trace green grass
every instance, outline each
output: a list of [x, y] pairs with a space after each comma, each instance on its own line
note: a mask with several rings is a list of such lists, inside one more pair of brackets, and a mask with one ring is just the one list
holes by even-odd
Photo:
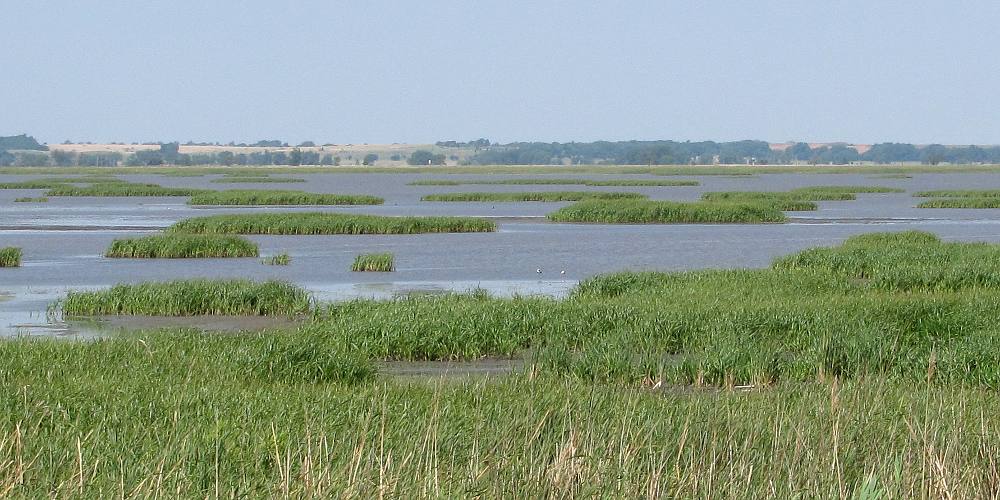
[[496, 230], [495, 223], [487, 219], [463, 217], [396, 217], [327, 213], [300, 213], [270, 214], [260, 213], [243, 215], [221, 215], [197, 217], [180, 221], [171, 226], [170, 231], [175, 232], [221, 234], [321, 235], [328, 234], [402, 234], [480, 232], [492, 232]]
[[32, 203], [30, 202], [41, 203], [47, 202], [50, 200], [46, 197], [20, 197], [14, 199], [14, 202], [23, 203]]
[[390, 253], [378, 253], [376, 254], [363, 254], [356, 256], [351, 269], [354, 272], [390, 272], [394, 271], [394, 256]]
[[[587, 279], [566, 299], [490, 297], [481, 293], [348, 302], [317, 307], [306, 324], [289, 330], [227, 335], [175, 331], [138, 333], [83, 342], [23, 338], [0, 342], [0, 402], [0, 485], [14, 497], [84, 496], [241, 497], [433, 497], [904, 498], [988, 498], [997, 492], [1000, 406], [1000, 245], [943, 242], [927, 232], [857, 236], [836, 247], [811, 249], [776, 261], [771, 268], [677, 272], [624, 272]], [[474, 360], [510, 355], [527, 360], [523, 372], [501, 378], [398, 381], [378, 373], [378, 360]], [[175, 295], [119, 293], [128, 303], [177, 304], [219, 296], [183, 285]]]
[[918, 204], [916, 208], [933, 208], [956, 209], [985, 209], [1000, 208], [1000, 197], [983, 197], [979, 198], [943, 198], [924, 201]]
[[188, 203], [192, 205], [335, 205], [377, 205], [385, 202], [382, 198], [364, 195], [350, 195], [311, 193], [299, 191], [281, 190], [224, 190], [198, 193], [192, 196]]
[[122, 197], [145, 196], [190, 196], [205, 192], [204, 189], [163, 187], [155, 184], [140, 184], [120, 182], [114, 183], [99, 183], [84, 187], [65, 185], [54, 186], [46, 192], [46, 196], [63, 196], [82, 197], [86, 196], [97, 197]]
[[232, 235], [196, 234], [172, 234], [156, 235], [137, 238], [115, 239], [105, 253], [105, 257], [122, 258], [222, 258], [257, 257], [259, 253], [256, 244], [241, 237]]
[[289, 178], [287, 177], [279, 178], [248, 176], [239, 177], [231, 176], [210, 180], [211, 183], [297, 183], [306, 182], [305, 179], [297, 178]]
[[551, 191], [547, 192], [479, 192], [457, 193], [434, 194], [423, 196], [421, 201], [472, 202], [543, 202], [574, 201], [594, 199], [605, 200], [634, 199], [645, 199], [645, 195], [638, 193], [591, 191]]
[[877, 186], [813, 186], [781, 192], [751, 191], [741, 192], [737, 191], [729, 192], [707, 192], [702, 194], [702, 199], [706, 201], [763, 201], [776, 202], [801, 201], [819, 201], [856, 200], [856, 193], [895, 193], [905, 191], [901, 189]]
[[60, 306], [64, 314], [70, 316], [126, 315], [181, 316], [216, 315], [251, 316], [271, 316], [304, 314], [310, 310], [310, 299], [308, 293], [295, 285], [278, 281], [255, 282], [246, 280], [181, 280], [161, 283], [120, 284], [106, 290], [70, 292]]
[[21, 267], [22, 251], [19, 247], [2, 247], [0, 250], [0, 268], [9, 267]]
[[262, 263], [268, 265], [278, 265], [283, 266], [291, 264], [291, 256], [287, 253], [282, 253], [280, 254], [272, 255], [262, 260]]
[[413, 181], [407, 185], [420, 186], [448, 186], [471, 185], [573, 185], [596, 186], [634, 186], [638, 187], [673, 186], [698, 186], [700, 182], [692, 180], [666, 180], [632, 179], [599, 180], [583, 179], [557, 179], [536, 178], [532, 179], [475, 180], [463, 180], [434, 179]]
[[953, 198], [993, 198], [1000, 197], [1000, 190], [934, 190], [930, 191], [923, 191], [914, 193], [913, 197]]
[[0, 189], [48, 189], [62, 187], [68, 184], [95, 184], [99, 183], [104, 184], [120, 183], [125, 181], [112, 177], [102, 176], [84, 176], [82, 177], [54, 177], [15, 182], [0, 183]]
[[782, 203], [780, 207], [770, 203], [673, 202], [666, 201], [628, 200], [605, 201], [601, 200], [586, 200], [564, 207], [547, 215], [548, 219], [557, 222], [576, 222], [626, 224], [705, 223], [772, 223], [783, 222], [787, 220], [781, 210], [802, 210], [815, 209], [815, 205], [809, 202]]

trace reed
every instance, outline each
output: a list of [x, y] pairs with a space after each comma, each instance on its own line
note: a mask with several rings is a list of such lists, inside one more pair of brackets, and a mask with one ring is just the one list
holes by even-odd
[[297, 183], [306, 182], [305, 179], [284, 177], [280, 178], [250, 176], [236, 177], [229, 176], [211, 180], [210, 183], [240, 183], [244, 184], [249, 183]]
[[[624, 224], [705, 223], [770, 223], [785, 222], [786, 218], [781, 208], [789, 209], [787, 203], [782, 208], [768, 203], [733, 203], [699, 202], [688, 203], [680, 202], [635, 200], [621, 200], [609, 201], [587, 200], [564, 207], [547, 215], [547, 219], [557, 222], [579, 222]], [[815, 205], [808, 202], [796, 202], [794, 209], [814, 209]]]
[[479, 192], [457, 193], [434, 194], [422, 196], [421, 201], [470, 202], [553, 202], [564, 201], [642, 199], [647, 197], [642, 194], [638, 193], [591, 191], [545, 191], [541, 192]]
[[299, 191], [281, 190], [227, 190], [223, 191], [211, 191], [194, 194], [188, 203], [192, 205], [260, 206], [279, 205], [374, 205], [382, 204], [384, 200], [378, 197], [362, 195], [350, 195], [311, 193]]
[[914, 197], [952, 198], [1000, 198], [1000, 190], [933, 190], [931, 191], [921, 191], [913, 194]]
[[585, 179], [559, 179], [537, 178], [528, 178], [526, 179], [477, 180], [460, 180], [434, 179], [413, 181], [408, 185], [419, 186], [447, 186], [470, 185], [569, 185], [602, 186], [666, 187], [689, 186], [698, 186], [700, 182], [693, 180], [628, 179], [597, 180]]
[[918, 204], [916, 208], [933, 208], [956, 209], [987, 209], [1000, 208], [1000, 197], [983, 197], [979, 198], [943, 198], [924, 201]]
[[259, 253], [256, 244], [239, 236], [231, 235], [199, 234], [183, 234], [172, 233], [137, 238], [115, 239], [105, 253], [105, 257], [118, 258], [224, 258], [257, 257]]
[[394, 256], [390, 253], [378, 253], [376, 254], [363, 254], [356, 256], [351, 269], [354, 272], [390, 272], [394, 271]]
[[287, 253], [281, 253], [275, 255], [269, 256], [262, 260], [262, 263], [268, 265], [276, 265], [283, 266], [291, 264], [291, 256]]
[[186, 196], [190, 196], [204, 192], [206, 190], [191, 188], [178, 188], [164, 187], [154, 184], [141, 184], [122, 182], [100, 183], [82, 187], [81, 186], [61, 185], [53, 186], [46, 192], [46, 196], [103, 197]]
[[20, 267], [22, 256], [22, 250], [17, 247], [2, 247], [0, 250], [0, 268]]
[[487, 219], [463, 217], [395, 217], [314, 212], [273, 214], [262, 213], [242, 215], [221, 215], [197, 217], [180, 221], [172, 226], [168, 231], [184, 233], [232, 234], [312, 235], [335, 234], [397, 234], [491, 232], [496, 230], [495, 223]]
[[14, 199], [14, 202], [23, 203], [42, 203], [50, 201], [47, 197], [20, 197]]
[[858, 193], [892, 193], [903, 192], [902, 189], [878, 186], [814, 186], [810, 187], [800, 188], [782, 192], [765, 192], [757, 191], [737, 192], [707, 192], [702, 194], [702, 199], [706, 201], [771, 201], [775, 202], [798, 201], [836, 201], [855, 200]]
[[63, 314], [70, 316], [132, 315], [173, 316], [221, 315], [240, 316], [292, 316], [308, 312], [311, 306], [309, 294], [295, 285], [279, 281], [256, 282], [247, 280], [180, 280], [168, 282], [151, 282], [135, 284], [119, 284], [109, 289], [94, 291], [71, 291], [60, 305]]

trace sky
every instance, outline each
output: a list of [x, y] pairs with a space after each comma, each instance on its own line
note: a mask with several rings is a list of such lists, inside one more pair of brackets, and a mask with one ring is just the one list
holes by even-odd
[[0, 135], [28, 133], [45, 142], [80, 141], [254, 142], [263, 138], [324, 143], [417, 143], [485, 137], [494, 141], [719, 140], [890, 142], [1000, 145], [1000, 3], [995, 0], [909, 1], [713, 1], [354, 1], [135, 1], [45, 0], [5, 3], [0, 38]]

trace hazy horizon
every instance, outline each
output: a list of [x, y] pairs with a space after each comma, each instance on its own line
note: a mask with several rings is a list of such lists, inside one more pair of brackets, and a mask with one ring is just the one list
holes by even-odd
[[578, 4], [567, 2], [425, 2], [417, 4], [300, 1], [290, 6], [258, 1], [224, 5], [195, 2], [55, 2], [5, 5], [8, 22], [0, 36], [0, 66], [8, 77], [0, 80], [0, 135], [28, 133], [45, 142], [255, 142], [262, 139], [339, 144], [423, 143], [484, 137], [494, 141], [583, 142], [597, 140], [744, 140], [869, 143], [888, 142], [1000, 145], [1000, 101], [995, 92], [1000, 70], [992, 50], [1000, 44], [1000, 5], [987, 1], [940, 2], [927, 6], [898, 1], [871, 3], [852, 0], [826, 6], [764, 0], [754, 4], [649, 2]]

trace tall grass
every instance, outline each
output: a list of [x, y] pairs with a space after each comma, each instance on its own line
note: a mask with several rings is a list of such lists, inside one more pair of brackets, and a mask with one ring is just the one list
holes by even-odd
[[591, 191], [545, 191], [541, 192], [479, 192], [457, 193], [434, 194], [423, 196], [421, 201], [472, 202], [548, 202], [590, 200], [591, 199], [602, 200], [643, 199], [647, 196], [638, 193]]
[[285, 252], [267, 257], [261, 261], [262, 263], [268, 265], [274, 265], [283, 266], [291, 264], [291, 258], [289, 254]]
[[924, 201], [918, 204], [916, 208], [935, 208], [958, 209], [987, 209], [1000, 208], [1000, 197], [983, 197], [979, 198], [943, 198]]
[[394, 256], [390, 253], [379, 253], [377, 254], [363, 254], [356, 256], [351, 269], [354, 272], [389, 272], [394, 271]]
[[47, 197], [20, 197], [14, 199], [14, 202], [21, 203], [42, 203], [50, 201]]
[[9, 267], [21, 267], [22, 251], [19, 247], [2, 247], [0, 250], [0, 268]]
[[180, 280], [160, 283], [120, 284], [106, 290], [70, 292], [60, 306], [64, 314], [71, 316], [124, 315], [181, 316], [211, 315], [259, 316], [294, 315], [309, 312], [310, 300], [308, 293], [294, 285], [279, 281], [256, 282], [245, 280]]
[[124, 258], [222, 258], [257, 257], [259, 253], [256, 244], [241, 237], [233, 235], [197, 234], [171, 234], [155, 235], [137, 238], [117, 239], [113, 241], [105, 253], [105, 257]]
[[525, 178], [527, 179], [477, 180], [459, 180], [437, 179], [419, 180], [408, 183], [414, 186], [447, 186], [470, 185], [573, 185], [596, 186], [646, 186], [650, 187], [661, 186], [698, 186], [700, 182], [693, 180], [627, 179], [598, 180], [582, 179]]
[[145, 196], [190, 196], [205, 192], [206, 190], [191, 188], [178, 188], [164, 187], [154, 184], [141, 184], [121, 182], [113, 183], [99, 183], [84, 187], [67, 185], [61, 185], [53, 186], [46, 192], [46, 196], [66, 196], [81, 197], [85, 196], [100, 197], [122, 197]]
[[[625, 223], [630, 224], [655, 223], [756, 223], [783, 222], [787, 219], [780, 209], [772, 204], [762, 203], [727, 203], [697, 202], [693, 203], [658, 201], [635, 201], [631, 200], [619, 201], [596, 201], [586, 200], [560, 209], [547, 215], [548, 219], [557, 222]], [[815, 205], [799, 202], [799, 206], [793, 208], [806, 209]]]
[[226, 176], [222, 178], [214, 179], [209, 182], [214, 183], [297, 183], [306, 182], [305, 179], [284, 177], [280, 178], [262, 177], [251, 176], [233, 177]]
[[299, 191], [283, 190], [226, 190], [199, 193], [192, 196], [188, 203], [192, 205], [349, 205], [375, 205], [382, 204], [384, 200], [376, 196], [311, 193]]
[[326, 213], [289, 213], [277, 214], [222, 215], [199, 217], [179, 221], [169, 228], [171, 232], [222, 234], [318, 235], [323, 234], [404, 234], [462, 232], [491, 232], [496, 230], [495, 223], [486, 219], [462, 217], [396, 217]]
[[918, 197], [951, 198], [1000, 198], [1000, 190], [934, 190], [930, 191], [922, 191], [914, 193], [913, 196]]
[[877, 186], [812, 186], [781, 192], [765, 192], [759, 191], [707, 192], [702, 194], [702, 199], [706, 201], [772, 201], [776, 202], [795, 201], [822, 201], [855, 200], [857, 193], [895, 193], [905, 191], [901, 189]]

